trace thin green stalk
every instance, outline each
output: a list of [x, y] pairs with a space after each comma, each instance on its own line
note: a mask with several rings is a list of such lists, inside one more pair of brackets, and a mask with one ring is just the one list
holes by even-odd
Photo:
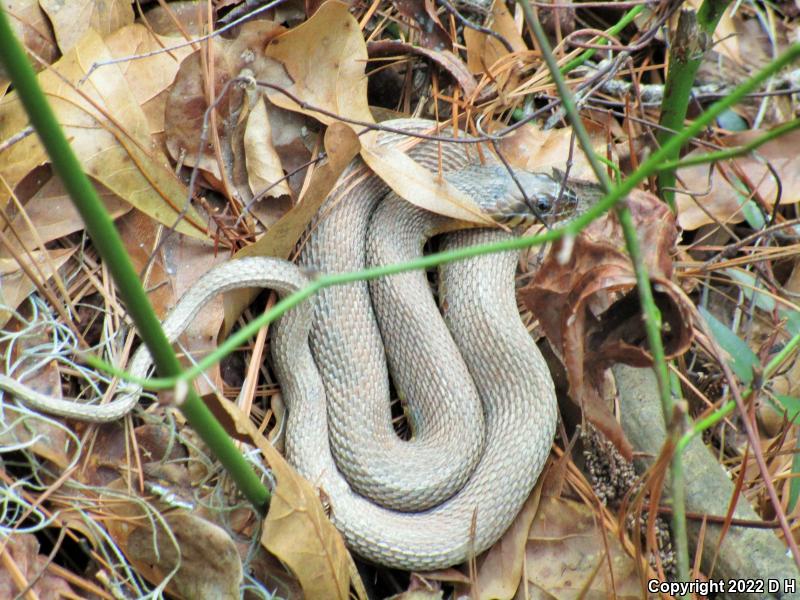
[[[686, 432], [682, 436], [677, 445], [678, 450], [684, 450], [695, 436], [712, 427], [718, 423], [732, 412], [736, 407], [735, 401], [731, 400], [709, 415], [702, 419], [695, 422], [693, 426]], [[765, 381], [769, 379], [788, 357], [800, 347], [800, 334], [796, 334], [782, 349], [782, 350], [771, 359], [764, 369], [761, 380]], [[748, 386], [743, 392], [741, 396], [746, 397], [752, 394], [753, 390], [752, 386]]]
[[572, 94], [563, 77], [543, 29], [535, 16], [528, 0], [517, 0], [522, 9], [527, 25], [531, 30], [539, 46], [557, 89], [563, 107], [569, 118], [576, 136], [604, 192], [608, 194], [612, 188], [611, 182], [604, 168], [594, 152], [589, 135], [583, 126]]
[[[677, 441], [686, 422], [676, 410], [672, 395], [668, 368], [660, 334], [662, 323], [661, 314], [654, 299], [646, 266], [641, 255], [636, 229], [629, 209], [623, 202], [617, 205], [617, 213], [634, 267], [641, 306], [645, 315], [646, 333], [659, 385], [662, 413], [669, 437], [674, 445]], [[685, 485], [681, 452], [674, 452], [670, 462], [670, 475], [673, 506], [671, 521], [677, 561], [677, 571], [679, 580], [689, 581], [689, 552], [685, 510]]]
[[[38, 83], [37, 78], [11, 28], [4, 9], [0, 6], [0, 61], [4, 64], [16, 91], [38, 135], [50, 158], [53, 168], [62, 181], [85, 224], [90, 237], [112, 275], [127, 310], [135, 324], [142, 339], [152, 354], [158, 372], [166, 376], [178, 376], [182, 370], [180, 363], [166, 338], [111, 219], [74, 153]], [[258, 476], [237, 449], [225, 431], [196, 393], [190, 389], [181, 409], [191, 425], [221, 462], [246, 498], [260, 511], [264, 511], [269, 499], [269, 492], [261, 483]]]
[[[616, 36], [644, 10], [644, 5], [637, 5], [625, 13], [618, 22], [605, 31], [610, 36]], [[583, 64], [598, 51], [590, 47], [559, 69], [562, 74], [566, 74]], [[592, 39], [592, 43], [607, 44], [608, 40], [604, 38], [600, 37]]]
[[800, 119], [794, 119], [770, 130], [758, 137], [743, 145], [734, 147], [728, 149], [705, 153], [693, 156], [683, 159], [678, 159], [667, 161], [656, 168], [660, 171], [673, 170], [703, 164], [725, 160], [746, 154], [754, 150], [768, 142], [794, 130], [800, 128]]
[[[669, 376], [661, 336], [661, 315], [655, 303], [647, 270], [642, 259], [637, 235], [629, 210], [623, 203], [617, 204], [617, 213], [622, 227], [627, 249], [632, 261], [637, 282], [637, 290], [644, 315], [644, 324], [658, 382], [663, 416], [666, 424], [675, 440], [684, 426], [681, 413], [675, 411], [669, 383]], [[582, 123], [570, 91], [557, 67], [557, 63], [543, 29], [533, 13], [528, 0], [517, 0], [522, 7], [528, 25], [535, 36], [558, 90], [560, 98], [582, 148], [606, 193], [611, 190], [611, 183], [595, 154], [588, 135]], [[680, 456], [673, 456], [670, 465], [670, 475], [673, 494], [673, 506], [672, 521], [677, 557], [678, 577], [683, 580], [689, 580], [689, 558], [685, 519], [685, 488]]]
[[[662, 127], [657, 134], [657, 141], [663, 145], [677, 131], [683, 129], [695, 76], [705, 54], [710, 47], [713, 33], [730, 0], [705, 0], [697, 13], [692, 10], [682, 10], [674, 37], [672, 35], [669, 57], [669, 68], [661, 108], [661, 115], [659, 123]], [[658, 184], [661, 196], [668, 204], [675, 211], [674, 191], [676, 176], [674, 171], [664, 170], [658, 174]], [[681, 148], [677, 148], [666, 158], [671, 161], [678, 158]]]

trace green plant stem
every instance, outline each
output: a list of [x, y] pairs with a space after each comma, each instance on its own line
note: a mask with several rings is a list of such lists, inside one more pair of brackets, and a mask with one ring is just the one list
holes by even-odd
[[[158, 373], [167, 376], [178, 376], [183, 368], [166, 338], [112, 221], [71, 147], [38, 83], [37, 78], [11, 28], [4, 9], [0, 8], [0, 61], [4, 64], [29, 118], [50, 158], [53, 168], [62, 181], [85, 224], [88, 233], [115, 281], [126, 308], [142, 339], [152, 354]], [[269, 499], [269, 492], [194, 390], [190, 389], [180, 408], [191, 425], [221, 462], [246, 498], [260, 511], [264, 511]]]
[[800, 119], [794, 119], [772, 129], [760, 136], [743, 145], [723, 150], [705, 153], [685, 158], [668, 161], [657, 167], [658, 171], [672, 170], [734, 158], [748, 153], [770, 141], [788, 133], [796, 129], [800, 128]]
[[607, 194], [611, 191], [612, 187], [611, 181], [597, 156], [594, 152], [590, 137], [582, 124], [573, 96], [562, 75], [560, 69], [541, 25], [535, 16], [528, 0], [517, 0], [522, 9], [527, 25], [531, 29], [556, 86], [562, 105], [571, 122], [575, 135], [589, 162], [591, 167], [603, 190]]
[[[637, 5], [625, 13], [618, 22], [605, 31], [610, 36], [616, 36], [644, 10], [644, 5]], [[559, 69], [562, 74], [566, 74], [583, 64], [598, 51], [590, 47]], [[592, 39], [591, 43], [607, 44], [608, 40], [604, 38], [600, 37]]]
[[[661, 336], [661, 316], [654, 300], [648, 273], [640, 252], [638, 238], [629, 209], [623, 203], [617, 204], [617, 213], [622, 227], [627, 249], [632, 261], [637, 282], [637, 290], [644, 315], [644, 324], [658, 382], [663, 416], [675, 442], [685, 426], [683, 414], [675, 409], [670, 387], [669, 376]], [[526, 21], [537, 41], [558, 90], [560, 98], [581, 146], [602, 186], [607, 194], [611, 191], [611, 183], [594, 152], [588, 133], [583, 126], [571, 93], [559, 70], [548, 41], [540, 24], [534, 15], [528, 0], [517, 0], [523, 9]], [[689, 580], [689, 559], [685, 517], [685, 489], [681, 459], [679, 455], [673, 455], [670, 465], [670, 475], [673, 492], [673, 504], [672, 523], [677, 557], [678, 577], [682, 580]]]
[[[730, 0], [705, 0], [697, 13], [691, 10], [681, 11], [677, 28], [671, 42], [669, 57], [669, 68], [661, 108], [661, 115], [659, 123], [662, 127], [657, 134], [657, 141], [662, 145], [683, 127], [696, 74], [704, 56], [710, 46], [713, 33]], [[674, 212], [675, 209], [674, 192], [676, 177], [674, 170], [662, 170], [658, 175], [658, 185], [661, 196]], [[677, 148], [665, 158], [670, 161], [677, 159], [681, 148]]]
[[[691, 441], [695, 436], [712, 427], [718, 423], [727, 416], [735, 409], [736, 405], [735, 401], [731, 400], [709, 415], [702, 419], [695, 422], [693, 426], [686, 432], [683, 435], [679, 441], [677, 446], [679, 450], [684, 449]], [[768, 380], [790, 355], [800, 347], [800, 333], [791, 338], [781, 351], [772, 358], [764, 369], [761, 379]], [[754, 391], [752, 386], [748, 386], [742, 394], [744, 398], [748, 396]]]
[[[640, 301], [645, 317], [645, 327], [659, 388], [659, 393], [663, 418], [672, 445], [674, 448], [685, 426], [685, 419], [683, 413], [675, 409], [666, 358], [660, 334], [662, 325], [661, 314], [654, 299], [646, 266], [641, 255], [637, 233], [629, 208], [620, 202], [617, 206], [617, 213], [634, 267]], [[683, 581], [689, 581], [689, 552], [685, 510], [685, 484], [681, 452], [674, 452], [670, 462], [670, 473], [673, 507], [671, 518], [672, 531], [676, 554], [678, 578]]]

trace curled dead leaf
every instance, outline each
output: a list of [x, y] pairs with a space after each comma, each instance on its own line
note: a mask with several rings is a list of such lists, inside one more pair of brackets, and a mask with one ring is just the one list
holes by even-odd
[[[565, 363], [571, 398], [582, 408], [584, 416], [604, 433], [627, 458], [632, 452], [616, 420], [603, 401], [604, 370], [619, 361], [638, 366], [651, 366], [635, 284], [635, 273], [625, 250], [624, 239], [618, 221], [611, 213], [589, 225], [575, 241], [567, 262], [560, 264], [558, 246], [545, 260], [530, 284], [521, 291], [523, 302], [537, 317], [553, 347]], [[663, 323], [662, 338], [668, 358], [677, 356], [687, 349], [693, 337], [691, 302], [672, 281], [672, 250], [677, 239], [676, 220], [666, 205], [650, 194], [635, 191], [629, 198], [628, 202], [639, 237], [644, 262], [648, 270]]]
[[417, 54], [430, 60], [446, 72], [461, 88], [464, 96], [471, 97], [477, 87], [475, 79], [459, 57], [448, 50], [433, 50], [397, 40], [381, 40], [367, 43], [367, 49], [371, 58], [386, 56], [395, 56], [405, 54]]

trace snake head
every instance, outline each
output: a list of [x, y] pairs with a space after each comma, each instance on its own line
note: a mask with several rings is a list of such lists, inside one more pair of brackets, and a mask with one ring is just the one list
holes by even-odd
[[550, 174], [515, 168], [509, 169], [502, 165], [470, 165], [448, 174], [448, 180], [461, 190], [471, 195], [477, 202], [482, 210], [495, 221], [510, 228], [528, 227], [538, 222], [548, 225], [568, 219], [574, 215], [578, 204], [578, 196], [573, 190], [563, 185], [563, 177], [558, 177], [558, 173]]

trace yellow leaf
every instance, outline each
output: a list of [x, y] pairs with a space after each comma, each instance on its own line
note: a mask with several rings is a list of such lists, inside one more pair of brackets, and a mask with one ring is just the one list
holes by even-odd
[[[340, 117], [373, 123], [367, 100], [367, 78], [364, 72], [368, 57], [365, 43], [357, 22], [350, 14], [347, 5], [334, 0], [330, 0], [323, 4], [309, 20], [275, 39], [266, 50], [266, 56], [278, 62], [271, 71], [269, 79], [303, 101], [315, 107], [324, 109]], [[301, 106], [284, 94], [274, 89], [268, 89], [267, 93], [271, 102], [286, 109], [302, 112], [313, 117], [326, 124], [332, 123], [335, 118]]]
[[[287, 565], [301, 584], [306, 598], [324, 598], [347, 600], [351, 576], [351, 559], [341, 536], [328, 519], [313, 487], [297, 473], [264, 437], [234, 403], [219, 397], [219, 402], [231, 417], [237, 434], [244, 436], [261, 451], [275, 477], [277, 484], [270, 501], [269, 510], [264, 523], [261, 540], [263, 546]], [[354, 581], [357, 590], [361, 581]]]
[[[53, 65], [53, 70], [44, 71], [38, 75], [39, 82], [84, 169], [112, 192], [151, 217], [168, 226], [173, 224], [187, 197], [187, 189], [174, 173], [165, 156], [151, 141], [149, 124], [130, 87], [118, 66], [110, 65], [97, 69], [84, 84], [78, 85], [94, 62], [114, 58], [103, 40], [91, 30], [74, 49]], [[36, 136], [29, 136], [0, 153], [0, 174], [12, 189], [35, 167], [48, 162], [48, 157]], [[28, 118], [16, 95], [12, 92], [0, 101], [0, 139], [8, 139], [28, 125]], [[185, 218], [176, 226], [179, 232], [201, 239], [206, 239], [204, 222], [191, 206]], [[4, 188], [0, 193], [0, 205], [5, 205], [9, 196]]]

